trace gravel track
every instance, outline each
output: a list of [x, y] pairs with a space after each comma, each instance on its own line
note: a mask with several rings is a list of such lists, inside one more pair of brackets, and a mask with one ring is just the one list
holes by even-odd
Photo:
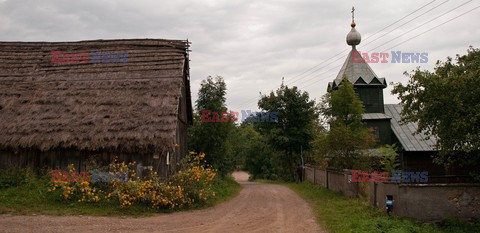
[[210, 232], [323, 232], [316, 222], [313, 214], [308, 204], [295, 193], [283, 185], [248, 182], [248, 174], [244, 172], [236, 172], [232, 175], [244, 187], [239, 195], [231, 200], [211, 208], [157, 215], [150, 217], [135, 218], [131, 217], [105, 217], [83, 216], [28, 216], [0, 215], [0, 232], [73, 232], [77, 233], [88, 232], [191, 232], [199, 233]]

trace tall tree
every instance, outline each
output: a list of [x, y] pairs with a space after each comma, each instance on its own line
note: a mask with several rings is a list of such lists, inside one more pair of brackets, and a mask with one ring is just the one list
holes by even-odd
[[257, 104], [262, 111], [279, 115], [277, 121], [262, 122], [258, 122], [254, 124], [257, 130], [266, 137], [271, 146], [277, 151], [283, 152], [279, 157], [282, 164], [283, 172], [288, 175], [286, 178], [294, 178], [295, 167], [300, 163], [300, 154], [301, 150], [308, 150], [310, 147], [310, 143], [314, 136], [314, 130], [315, 122], [318, 118], [318, 113], [315, 107], [315, 102], [310, 100], [307, 92], [302, 92], [295, 87], [290, 88], [283, 84], [274, 93], [273, 91], [268, 95], [263, 95]]
[[243, 160], [244, 168], [254, 179], [278, 179], [277, 170], [277, 166], [276, 155], [268, 143], [265, 137], [256, 131], [251, 123], [243, 123], [237, 127], [237, 134], [235, 138], [235, 142], [233, 145], [236, 158]]
[[479, 166], [480, 160], [480, 50], [470, 47], [467, 54], [462, 56], [457, 55], [454, 63], [449, 56], [446, 62], [437, 61], [436, 66], [433, 72], [425, 70], [422, 71], [418, 68], [410, 73], [404, 72], [410, 78], [406, 86], [398, 82], [391, 93], [397, 94], [403, 105], [402, 116], [404, 122], [418, 122], [418, 132], [423, 132], [430, 136], [435, 136], [437, 140], [437, 146], [440, 151], [436, 161], [447, 166], [454, 164]]
[[338, 89], [326, 94], [323, 98], [321, 106], [321, 111], [326, 118], [330, 125], [330, 130], [327, 134], [323, 134], [318, 137], [314, 144], [319, 152], [318, 157], [319, 162], [323, 162], [328, 159], [328, 166], [339, 169], [352, 168], [362, 168], [361, 157], [365, 155], [365, 150], [374, 147], [376, 140], [370, 129], [366, 128], [362, 121], [362, 116], [364, 109], [362, 102], [355, 92], [352, 84], [345, 77]]
[[[227, 122], [217, 121], [209, 122], [205, 119], [222, 119], [221, 114], [228, 111], [225, 103], [226, 85], [222, 77], [218, 76], [213, 79], [210, 75], [207, 79], [202, 81], [198, 96], [196, 103], [196, 110], [194, 124], [189, 130], [189, 145], [190, 149], [199, 152], [204, 152], [206, 160], [213, 168], [218, 169], [220, 174], [224, 175], [233, 170], [234, 164], [231, 154], [231, 146], [228, 142], [228, 138], [235, 125], [229, 115]], [[201, 112], [205, 110], [210, 112], [207, 114]]]

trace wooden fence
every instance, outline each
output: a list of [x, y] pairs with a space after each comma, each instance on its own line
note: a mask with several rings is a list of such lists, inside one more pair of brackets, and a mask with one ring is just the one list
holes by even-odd
[[[373, 206], [385, 210], [386, 196], [392, 196], [394, 200], [393, 214], [400, 216], [416, 218], [418, 220], [431, 222], [442, 221], [446, 219], [457, 219], [465, 221], [471, 221], [474, 219], [480, 219], [480, 183], [428, 183], [420, 184], [391, 182], [391, 178], [386, 182], [371, 182], [365, 183], [351, 182], [352, 173], [349, 169], [342, 172], [322, 169], [308, 164], [305, 168], [305, 179], [313, 183], [332, 190], [340, 192], [346, 196], [363, 199], [369, 202]], [[454, 180], [459, 178], [448, 177], [447, 180]]]

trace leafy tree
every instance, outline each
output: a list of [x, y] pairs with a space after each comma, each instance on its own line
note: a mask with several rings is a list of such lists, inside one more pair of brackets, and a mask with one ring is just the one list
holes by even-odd
[[213, 79], [210, 75], [207, 79], [202, 81], [198, 96], [196, 103], [196, 110], [194, 124], [189, 130], [189, 145], [190, 149], [199, 152], [204, 152], [206, 155], [205, 159], [213, 168], [218, 169], [219, 173], [224, 175], [233, 170], [234, 166], [234, 161], [231, 155], [232, 146], [228, 142], [229, 135], [235, 127], [230, 115], [226, 122], [202, 122], [202, 116], [205, 121], [205, 116], [202, 115], [202, 110], [208, 110], [212, 113], [207, 117], [214, 119], [216, 113], [219, 120], [221, 118], [220, 114], [228, 111], [225, 102], [226, 86], [222, 77], [218, 76]]
[[330, 130], [328, 134], [322, 135], [316, 139], [315, 144], [319, 152], [317, 159], [322, 164], [324, 160], [328, 160], [329, 166], [339, 169], [352, 168], [360, 169], [367, 165], [362, 162], [362, 156], [366, 155], [367, 150], [375, 146], [376, 140], [370, 129], [366, 128], [362, 121], [362, 115], [364, 111], [363, 105], [360, 99], [353, 89], [353, 86], [345, 77], [338, 89], [326, 94], [323, 98], [321, 106], [321, 111], [330, 124]]
[[396, 154], [397, 149], [395, 145], [391, 145], [386, 145], [378, 149], [381, 157], [381, 163], [383, 167], [383, 171], [385, 171], [391, 173], [392, 170], [397, 170], [400, 164], [399, 163], [397, 153]]
[[293, 179], [295, 174], [295, 168], [300, 162], [300, 154], [301, 150], [309, 150], [310, 144], [314, 137], [314, 126], [318, 116], [314, 100], [309, 100], [309, 96], [307, 92], [302, 92], [295, 87], [290, 88], [282, 84], [274, 93], [273, 91], [268, 95], [263, 95], [258, 103], [259, 108], [265, 112], [274, 113], [278, 113], [278, 119], [274, 122], [258, 122], [254, 123], [255, 128], [267, 139], [267, 141], [276, 152], [278, 150], [277, 157], [281, 165], [281, 174], [285, 175], [284, 179]]
[[337, 124], [342, 125], [348, 126], [352, 130], [359, 128], [363, 128], [362, 117], [363, 113], [365, 112], [364, 107], [362, 102], [355, 91], [352, 84], [348, 81], [345, 77], [337, 90], [332, 92], [325, 95], [323, 100], [323, 104], [321, 108], [323, 114], [329, 122], [331, 126], [336, 126]]
[[[319, 146], [321, 145], [320, 141], [322, 141], [328, 133], [328, 131], [325, 124], [321, 122], [321, 117], [320, 119], [314, 126], [314, 138], [310, 143], [310, 150], [305, 151], [304, 156], [304, 160], [305, 164], [315, 164], [317, 160], [319, 161], [323, 161], [326, 159], [320, 160], [316, 159], [321, 153], [322, 148]], [[325, 164], [318, 164], [316, 165], [324, 166], [323, 168], [325, 168]], [[317, 109], [321, 109], [318, 106]]]
[[403, 105], [402, 116], [404, 122], [418, 122], [418, 133], [423, 132], [429, 137], [434, 136], [437, 140], [437, 146], [440, 152], [435, 162], [448, 166], [452, 164], [478, 166], [480, 160], [480, 50], [470, 47], [467, 54], [462, 56], [457, 55], [454, 63], [449, 56], [446, 62], [437, 61], [436, 66], [433, 72], [425, 70], [422, 71], [418, 68], [410, 73], [403, 73], [410, 78], [406, 86], [398, 82], [391, 93], [397, 94]]
[[244, 161], [245, 170], [251, 174], [253, 179], [276, 179], [278, 178], [277, 174], [278, 170], [275, 159], [276, 155], [263, 136], [255, 130], [251, 123], [242, 123], [237, 129], [238, 134], [235, 136], [234, 151], [235, 157], [239, 160], [243, 159]]

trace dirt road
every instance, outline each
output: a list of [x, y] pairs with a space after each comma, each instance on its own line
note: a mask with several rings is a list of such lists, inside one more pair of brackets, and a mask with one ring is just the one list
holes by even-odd
[[263, 232], [322, 232], [316, 222], [311, 210], [305, 201], [288, 188], [280, 185], [248, 182], [248, 174], [241, 172], [234, 172], [234, 178], [245, 187], [237, 197], [227, 202], [211, 208], [139, 218], [72, 216], [22, 216], [0, 215], [0, 232], [84, 232], [190, 232]]

